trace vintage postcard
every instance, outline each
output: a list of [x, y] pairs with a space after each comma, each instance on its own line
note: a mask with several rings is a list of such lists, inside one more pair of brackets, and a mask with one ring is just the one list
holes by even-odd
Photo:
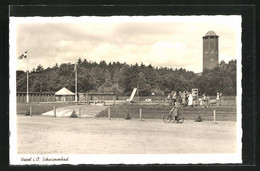
[[220, 15], [212, 16], [201, 15], [191, 16], [157, 15], [155, 16], [108, 16], [104, 17], [96, 16], [69, 17], [10, 17], [10, 160], [10, 165], [36, 165], [83, 164], [183, 164], [242, 163], [242, 126], [241, 103], [242, 92], [241, 83], [241, 32], [242, 17], [238, 15]]

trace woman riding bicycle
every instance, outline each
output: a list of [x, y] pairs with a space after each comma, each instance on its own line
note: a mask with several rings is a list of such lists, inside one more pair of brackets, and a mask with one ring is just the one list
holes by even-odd
[[178, 120], [179, 115], [180, 117], [179, 111], [178, 107], [179, 109], [179, 105], [177, 104], [174, 106], [173, 107], [170, 111], [170, 112], [175, 119], [176, 120]]
[[179, 123], [183, 123], [184, 121], [184, 117], [179, 113], [179, 109], [180, 105], [176, 104], [169, 112], [169, 113], [164, 115], [163, 117], [163, 121], [166, 123], [170, 123], [171, 121]]

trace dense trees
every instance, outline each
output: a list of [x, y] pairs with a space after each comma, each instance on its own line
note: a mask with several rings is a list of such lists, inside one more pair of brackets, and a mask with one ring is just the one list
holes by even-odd
[[[147, 66], [142, 64], [129, 65], [125, 63], [114, 62], [108, 64], [104, 61], [97, 63], [79, 59], [77, 63], [78, 65], [77, 69], [78, 73], [78, 92], [100, 92], [107, 93], [113, 92], [119, 95], [130, 95], [134, 87], [138, 87], [138, 91], [139, 95], [150, 95], [154, 93], [157, 95], [166, 95], [173, 90], [178, 91], [191, 91], [192, 88], [198, 88], [200, 93], [205, 93], [209, 95], [214, 95], [218, 92], [221, 92], [225, 95], [236, 95], [236, 61], [234, 60], [227, 63], [223, 61], [220, 62], [219, 66], [211, 70], [198, 74], [181, 68], [179, 69], [175, 69], [163, 67], [154, 67], [150, 65]], [[64, 63], [59, 66], [57, 64], [51, 68], [47, 68], [45, 69], [40, 65], [29, 74], [29, 82], [30, 92], [45, 92], [56, 91], [64, 87], [65, 87], [74, 92], [75, 82], [74, 64], [68, 63]], [[26, 91], [26, 73], [23, 71], [17, 71], [17, 91]]]

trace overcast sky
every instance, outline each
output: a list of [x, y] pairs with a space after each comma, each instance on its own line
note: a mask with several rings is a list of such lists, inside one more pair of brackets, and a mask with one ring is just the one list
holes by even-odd
[[133, 64], [142, 62], [147, 65], [177, 68], [184, 68], [196, 72], [202, 72], [202, 38], [209, 30], [213, 30], [219, 37], [219, 61], [223, 60], [227, 62], [233, 59], [241, 58], [241, 49], [240, 44], [241, 40], [241, 18], [238, 16], [193, 16], [187, 17], [165, 16], [152, 16], [150, 17], [85, 17], [63, 18], [41, 18], [37, 17], [29, 18], [11, 18], [10, 32], [11, 36], [15, 37], [11, 44], [11, 50], [16, 51], [15, 55], [10, 57], [16, 60], [17, 70], [26, 70], [26, 60], [17, 60], [17, 57], [28, 50], [29, 65], [29, 69], [36, 68], [40, 63], [44, 68], [53, 66], [57, 63], [75, 63], [79, 58], [99, 62], [104, 59], [107, 63], [118, 61], [122, 63]]

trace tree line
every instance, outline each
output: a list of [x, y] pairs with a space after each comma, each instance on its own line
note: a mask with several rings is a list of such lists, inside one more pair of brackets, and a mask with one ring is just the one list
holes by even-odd
[[[138, 64], [130, 65], [125, 63], [115, 62], [106, 63], [105, 61], [101, 61], [98, 63], [80, 59], [77, 60], [78, 91], [83, 93], [88, 92], [110, 93], [112, 92], [118, 95], [130, 95], [134, 87], [138, 87], [138, 93], [142, 96], [150, 95], [153, 93], [156, 95], [165, 96], [172, 91], [191, 91], [192, 88], [199, 88], [199, 94], [205, 93], [208, 95], [216, 95], [216, 92], [221, 92], [225, 95], [236, 95], [236, 60], [232, 60], [226, 63], [222, 60], [218, 66], [211, 70], [207, 70], [199, 74], [186, 70], [182, 68], [178, 69], [163, 67], [154, 67], [151, 65]], [[56, 64], [55, 66], [44, 69], [41, 65], [29, 72], [29, 84], [30, 92], [55, 92], [64, 87], [65, 87], [74, 92], [75, 88], [75, 81], [74, 64], [68, 63], [64, 63], [60, 65]], [[26, 92], [26, 72], [19, 70], [16, 71], [17, 91], [20, 92]]]

